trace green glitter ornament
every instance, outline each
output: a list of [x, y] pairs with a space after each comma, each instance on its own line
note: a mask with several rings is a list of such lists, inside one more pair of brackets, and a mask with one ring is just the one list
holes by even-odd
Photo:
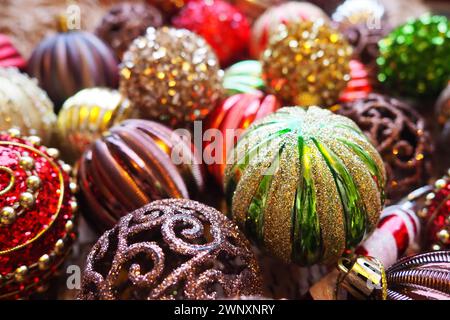
[[450, 78], [450, 22], [446, 17], [425, 15], [415, 20], [410, 21], [394, 30], [385, 38], [379, 41], [380, 56], [376, 59], [379, 67], [378, 80], [388, 89], [400, 94], [415, 97], [436, 97], [445, 86]]
[[224, 86], [227, 95], [231, 95], [241, 93], [256, 93], [265, 89], [265, 83], [262, 77], [262, 67], [260, 62], [255, 60], [245, 60], [234, 64], [225, 70], [224, 79]]
[[296, 107], [286, 107], [256, 122], [248, 128], [238, 142], [227, 163], [225, 182], [226, 195], [231, 217], [246, 231], [248, 236], [273, 255], [287, 262], [293, 262], [303, 265], [335, 262], [347, 248], [352, 248], [359, 244], [376, 226], [384, 200], [385, 171], [381, 157], [354, 122], [348, 118], [334, 114], [330, 111], [313, 106], [307, 109]]

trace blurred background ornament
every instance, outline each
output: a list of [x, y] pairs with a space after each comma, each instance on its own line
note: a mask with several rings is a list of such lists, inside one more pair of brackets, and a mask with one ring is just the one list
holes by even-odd
[[372, 91], [372, 87], [369, 76], [368, 72], [363, 64], [357, 60], [351, 60], [349, 64], [350, 68], [350, 79], [348, 82], [346, 88], [342, 92], [339, 99], [340, 102], [351, 102], [355, 100], [360, 99], [366, 98]]
[[225, 70], [223, 81], [223, 85], [227, 95], [231, 95], [241, 93], [249, 93], [256, 94], [261, 91], [264, 91], [265, 87], [265, 84], [262, 78], [262, 67], [260, 62], [256, 60], [243, 60], [232, 65]]
[[427, 182], [431, 174], [431, 163], [433, 151], [433, 144], [430, 134], [425, 125], [425, 121], [422, 116], [406, 103], [397, 99], [380, 94], [372, 93], [367, 98], [357, 100], [343, 105], [335, 111], [352, 119], [366, 135], [381, 155], [385, 164], [388, 179], [386, 189], [387, 200], [394, 202], [413, 190]]
[[57, 128], [60, 147], [65, 151], [64, 157], [76, 161], [87, 148], [108, 129], [112, 126], [127, 118], [130, 118], [132, 114], [129, 101], [122, 96], [117, 90], [106, 88], [88, 88], [80, 91], [65, 101], [58, 115]]
[[438, 123], [442, 126], [444, 126], [450, 119], [450, 82], [449, 82], [446, 87], [441, 93], [436, 103], [435, 109], [436, 111]]
[[329, 15], [336, 11], [334, 10], [344, 1], [342, 0], [310, 0], [307, 2], [310, 2], [316, 5], [326, 12]]
[[[261, 92], [257, 93], [246, 93], [233, 95], [227, 98], [211, 112], [205, 120], [205, 130], [212, 129], [216, 134], [214, 140], [205, 142], [203, 150], [204, 159], [208, 165], [208, 171], [212, 174], [216, 181], [222, 188], [225, 169], [227, 164], [227, 156], [236, 143], [242, 131], [252, 124], [255, 121], [275, 111], [280, 106], [275, 96], [271, 95], [265, 95]], [[204, 156], [211, 157], [211, 159], [206, 159]]]
[[203, 191], [204, 185], [204, 170], [202, 166], [200, 157], [191, 141], [162, 125], [152, 121], [135, 119], [124, 121], [120, 124], [113, 127], [97, 140], [92, 145], [83, 155], [79, 164], [78, 177], [80, 189], [80, 203], [84, 208], [83, 212], [86, 218], [96, 230], [103, 231], [113, 227], [122, 216], [154, 200], [166, 198], [188, 198], [199, 195]]
[[251, 56], [255, 59], [260, 59], [262, 54], [268, 45], [271, 34], [277, 32], [278, 26], [282, 24], [298, 23], [307, 20], [313, 21], [321, 19], [327, 22], [329, 21], [329, 17], [318, 7], [308, 2], [300, 2], [290, 1], [280, 5], [269, 8], [256, 20], [252, 28], [251, 35], [250, 50]]
[[21, 137], [18, 129], [12, 129], [7, 132], [0, 131], [0, 299], [15, 299], [27, 297], [37, 291], [44, 290], [50, 278], [54, 276], [58, 268], [62, 264], [69, 252], [75, 238], [76, 212], [76, 201], [72, 193], [76, 190], [76, 184], [69, 178], [71, 167], [58, 160], [58, 150], [39, 145], [40, 140], [37, 136]]
[[57, 111], [58, 111], [65, 100], [83, 88], [102, 86], [116, 88], [118, 83], [118, 73], [117, 62], [110, 48], [105, 45], [102, 40], [90, 33], [82, 31], [68, 29], [67, 20], [62, 16], [60, 23], [60, 32], [44, 39], [34, 50], [28, 62], [27, 72], [31, 75], [37, 78], [41, 87], [46, 91], [53, 102]]
[[225, 191], [230, 215], [247, 234], [252, 239], [269, 253], [287, 262], [293, 262], [303, 265], [335, 262], [345, 250], [355, 247], [376, 227], [384, 200], [385, 171], [381, 157], [353, 121], [345, 117], [334, 114], [330, 111], [316, 107], [306, 109], [298, 107], [285, 107], [252, 124], [242, 135], [228, 161], [225, 179]]
[[82, 286], [79, 298], [90, 300], [104, 299], [113, 300], [149, 300], [186, 299], [191, 300], [222, 299], [242, 295], [258, 295], [262, 293], [258, 266], [248, 242], [235, 225], [221, 213], [213, 208], [194, 201], [183, 199], [168, 199], [153, 202], [123, 217], [115, 227], [104, 234], [93, 247], [88, 257], [83, 277]]
[[147, 3], [153, 6], [154, 6], [163, 12], [166, 18], [166, 20], [168, 20], [174, 15], [179, 12], [182, 8], [188, 4], [191, 0], [146, 0]]
[[139, 36], [145, 34], [146, 29], [151, 26], [157, 28], [163, 25], [163, 18], [161, 13], [157, 8], [145, 3], [140, 3], [125, 2], [114, 5], [104, 16], [95, 30], [96, 35], [112, 48], [117, 58], [121, 60], [125, 51], [126, 51], [133, 40]]
[[8, 36], [0, 34], [0, 67], [15, 67], [19, 69], [24, 69], [26, 65], [26, 61], [11, 42]]
[[425, 15], [409, 22], [397, 28], [379, 42], [380, 56], [376, 59], [379, 68], [378, 79], [387, 90], [394, 90], [398, 94], [422, 98], [435, 98], [445, 87], [449, 81], [450, 67], [448, 60], [450, 53], [450, 23], [445, 16], [435, 16]]
[[287, 0], [229, 0], [229, 2], [235, 6], [239, 10], [246, 15], [247, 19], [252, 23], [266, 10], [270, 8], [285, 2]]
[[220, 68], [217, 58], [204, 39], [189, 31], [165, 27], [157, 29], [151, 27], [147, 29], [146, 35], [138, 38], [134, 41], [125, 55], [121, 67], [120, 92], [131, 101], [132, 107], [139, 111], [141, 117], [160, 121], [173, 127], [182, 126], [189, 126], [193, 121], [203, 119], [221, 98], [223, 94], [223, 72]]
[[221, 0], [191, 0], [172, 20], [173, 27], [187, 29], [199, 35], [205, 39], [212, 48], [216, 54], [222, 67], [226, 66], [233, 62], [243, 58], [247, 56], [247, 49], [250, 38], [250, 25], [246, 17], [240, 11], [230, 4]]
[[42, 140], [44, 144], [48, 144], [52, 136], [56, 120], [56, 116], [53, 110], [53, 105], [47, 95], [42, 89], [38, 87], [36, 80], [30, 78], [25, 74], [20, 73], [16, 68], [0, 68], [0, 130], [6, 130], [13, 127], [20, 129], [23, 134], [30, 135], [38, 135]]
[[270, 37], [269, 45], [262, 56], [263, 72], [263, 78], [267, 83], [268, 91], [276, 95], [286, 105], [295, 105], [304, 106], [319, 105], [325, 107], [334, 105], [350, 79], [350, 69], [349, 64], [352, 52], [351, 47], [340, 33], [319, 19], [314, 21], [305, 21], [284, 25], [280, 25], [276, 32]]

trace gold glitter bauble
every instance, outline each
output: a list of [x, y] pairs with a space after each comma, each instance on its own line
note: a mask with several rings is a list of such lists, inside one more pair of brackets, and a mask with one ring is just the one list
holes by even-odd
[[329, 106], [335, 103], [350, 77], [350, 71], [349, 64], [352, 53], [352, 48], [340, 33], [319, 19], [314, 21], [302, 21], [279, 25], [277, 31], [270, 36], [268, 48], [262, 54], [263, 74], [270, 90], [286, 103], [304, 106], [316, 105]]
[[20, 73], [16, 68], [0, 68], [0, 130], [6, 130], [16, 126], [24, 135], [34, 135], [39, 136], [44, 144], [49, 144], [54, 124], [56, 120], [56, 116], [53, 110], [53, 105], [44, 91], [38, 87], [36, 79], [30, 79], [27, 75]]
[[60, 146], [66, 151], [67, 156], [75, 160], [85, 151], [94, 140], [100, 137], [102, 133], [118, 122], [131, 116], [131, 110], [129, 101], [122, 96], [118, 91], [106, 88], [88, 88], [80, 91], [76, 94], [65, 101], [59, 114], [57, 123]]
[[204, 39], [185, 29], [177, 29], [165, 27], [157, 29], [151, 27], [147, 29], [146, 35], [135, 39], [129, 49], [125, 54], [121, 67], [120, 91], [131, 100], [132, 107], [138, 109], [141, 117], [160, 121], [173, 127], [187, 124], [205, 117], [223, 95], [222, 79], [224, 73], [220, 69], [218, 59]]
[[286, 107], [254, 123], [244, 132], [227, 161], [225, 184], [226, 197], [232, 218], [244, 229], [249, 237], [253, 239], [270, 253], [286, 262], [293, 262], [303, 265], [335, 262], [345, 250], [355, 247], [376, 227], [383, 204], [386, 173], [380, 155], [353, 121], [348, 118], [337, 115], [328, 110], [313, 106], [307, 109], [299, 107]]

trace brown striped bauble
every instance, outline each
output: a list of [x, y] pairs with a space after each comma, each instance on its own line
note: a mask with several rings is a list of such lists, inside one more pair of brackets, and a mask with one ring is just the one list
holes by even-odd
[[117, 87], [118, 83], [118, 73], [117, 62], [110, 48], [97, 37], [90, 33], [82, 31], [71, 31], [67, 32], [61, 32], [46, 38], [35, 48], [28, 62], [27, 70], [29, 74], [38, 79], [40, 86], [46, 91], [58, 110], [66, 99], [80, 90], [84, 88], [99, 86], [104, 87]]
[[85, 152], [80, 161], [78, 171], [78, 180], [80, 184], [80, 200], [86, 218], [99, 230], [105, 230], [113, 227], [120, 217], [154, 200], [169, 198], [189, 198], [197, 195], [204, 188], [204, 170], [201, 164], [201, 160], [190, 140], [186, 139], [165, 126], [152, 121], [134, 119], [125, 121], [118, 125], [113, 127], [100, 139], [96, 140], [90, 148]]

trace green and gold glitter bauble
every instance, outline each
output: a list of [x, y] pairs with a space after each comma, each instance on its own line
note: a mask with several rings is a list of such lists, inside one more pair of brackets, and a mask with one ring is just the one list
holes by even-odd
[[386, 37], [379, 42], [380, 55], [377, 59], [377, 63], [379, 67], [378, 79], [387, 88], [401, 94], [416, 97], [436, 97], [446, 85], [450, 77], [450, 22], [446, 17], [425, 15], [415, 20], [413, 20], [397, 28]]
[[231, 95], [241, 93], [257, 93], [265, 89], [265, 83], [262, 77], [262, 67], [260, 62], [256, 60], [245, 60], [236, 63], [226, 69], [224, 74], [223, 85], [227, 95]]
[[362, 241], [376, 226], [384, 200], [385, 171], [381, 157], [354, 122], [348, 118], [334, 114], [330, 111], [313, 106], [307, 109], [296, 107], [286, 107], [254, 123], [244, 132], [227, 162], [225, 185], [227, 200], [231, 216], [247, 233], [250, 238], [273, 255], [287, 262], [293, 262], [303, 265], [334, 262], [339, 258], [345, 249], [354, 247]]

